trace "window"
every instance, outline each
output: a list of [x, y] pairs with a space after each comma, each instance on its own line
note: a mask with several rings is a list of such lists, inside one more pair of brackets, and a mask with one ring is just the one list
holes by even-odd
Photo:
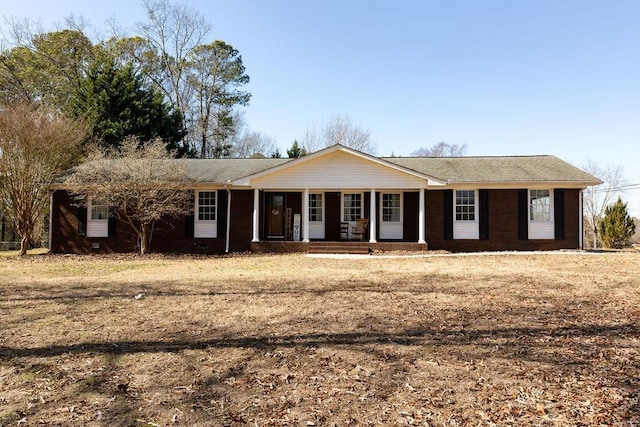
[[313, 193], [309, 195], [309, 221], [314, 222], [323, 222], [323, 194], [319, 193]]
[[475, 221], [475, 190], [456, 190], [455, 195], [455, 217], [456, 221]]
[[205, 192], [198, 192], [198, 221], [216, 221], [216, 191], [207, 191]]
[[343, 196], [343, 221], [348, 222], [353, 222], [358, 219], [362, 218], [362, 194], [358, 193], [345, 193]]
[[86, 226], [83, 224], [79, 224], [79, 234], [83, 231], [85, 232], [87, 237], [109, 237], [109, 207], [106, 202], [99, 199], [89, 199], [85, 220], [87, 218]]
[[401, 222], [401, 195], [397, 193], [393, 194], [383, 193], [382, 196], [382, 222]]
[[530, 218], [531, 221], [544, 221], [549, 222], [551, 219], [551, 209], [550, 190], [530, 190], [529, 196]]
[[108, 220], [109, 215], [109, 211], [108, 206], [104, 201], [98, 200], [91, 200], [90, 205], [91, 216], [90, 217], [92, 221], [99, 220]]

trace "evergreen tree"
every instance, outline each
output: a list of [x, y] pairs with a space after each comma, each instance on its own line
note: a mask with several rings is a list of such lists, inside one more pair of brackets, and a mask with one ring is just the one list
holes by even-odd
[[297, 140], [294, 140], [294, 141], [290, 149], [287, 150], [287, 154], [289, 158], [298, 158], [306, 155], [307, 154], [306, 149], [302, 148], [299, 144]]
[[91, 128], [91, 135], [103, 149], [119, 148], [123, 140], [129, 136], [134, 136], [143, 143], [159, 138], [166, 142], [168, 151], [174, 151], [181, 157], [190, 154], [181, 142], [185, 134], [184, 121], [181, 113], [165, 102], [162, 94], [158, 89], [145, 87], [131, 65], [119, 66], [109, 55], [102, 55], [93, 63], [75, 96], [73, 107], [75, 114], [85, 120]]
[[635, 232], [635, 224], [632, 218], [628, 215], [627, 208], [627, 204], [622, 202], [619, 197], [616, 202], [605, 209], [605, 214], [603, 219], [600, 223], [600, 233], [602, 241], [604, 247], [618, 249], [629, 246], [631, 237]]

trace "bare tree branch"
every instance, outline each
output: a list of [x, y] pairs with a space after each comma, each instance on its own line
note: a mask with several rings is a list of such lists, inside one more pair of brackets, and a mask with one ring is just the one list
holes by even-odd
[[448, 144], [444, 142], [440, 142], [430, 147], [422, 147], [416, 150], [411, 153], [412, 156], [425, 157], [461, 157], [465, 155], [468, 147], [467, 144], [460, 145], [456, 144]]
[[334, 115], [332, 118], [323, 124], [319, 134], [315, 131], [315, 125], [307, 126], [305, 133], [300, 140], [300, 145], [309, 153], [316, 151], [322, 148], [337, 144], [343, 145], [365, 153], [374, 154], [377, 152], [377, 143], [371, 139], [371, 135], [370, 130], [363, 128], [350, 117], [347, 115]]
[[270, 157], [278, 148], [275, 139], [265, 134], [259, 132], [247, 130], [237, 139], [232, 148], [232, 157], [243, 158], [255, 158]]
[[191, 196], [188, 190], [190, 181], [183, 160], [172, 159], [173, 153], [166, 153], [166, 144], [159, 139], [141, 146], [136, 138], [127, 138], [122, 144], [120, 151], [111, 151], [107, 153], [97, 152], [91, 157], [90, 161], [82, 165], [66, 180], [78, 200], [95, 199], [108, 203], [110, 209], [110, 213], [124, 223], [129, 225], [138, 238], [140, 254], [149, 252], [153, 231], [156, 223], [162, 219], [181, 216], [187, 214], [191, 207]]
[[604, 168], [600, 166], [592, 159], [587, 159], [586, 163], [581, 167], [587, 172], [603, 181], [602, 185], [587, 187], [583, 193], [583, 208], [584, 216], [590, 235], [593, 248], [598, 248], [600, 239], [598, 226], [604, 215], [605, 210], [621, 192], [621, 188], [626, 182], [624, 175], [623, 167], [619, 165], [616, 166], [608, 165]]
[[80, 123], [64, 116], [58, 112], [38, 107], [23, 101], [0, 106], [0, 201], [8, 218], [21, 237], [21, 255], [25, 255], [30, 241], [35, 235], [36, 229], [42, 222], [48, 202], [48, 188], [55, 176], [71, 166], [77, 161], [80, 153], [80, 143], [84, 140], [86, 133], [85, 127]]

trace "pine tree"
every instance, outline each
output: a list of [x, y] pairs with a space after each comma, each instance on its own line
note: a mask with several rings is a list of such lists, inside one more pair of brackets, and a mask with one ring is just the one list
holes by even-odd
[[305, 148], [300, 147], [300, 146], [297, 140], [294, 140], [294, 141], [291, 148], [287, 150], [287, 154], [289, 158], [298, 158], [306, 155], [307, 153]]
[[628, 215], [627, 208], [627, 204], [622, 202], [619, 197], [616, 202], [606, 208], [604, 217], [599, 226], [603, 246], [607, 248], [614, 248], [618, 249], [629, 246], [631, 237], [635, 232], [635, 224], [632, 218]]
[[73, 108], [76, 115], [86, 121], [91, 128], [91, 135], [103, 149], [118, 148], [126, 137], [133, 136], [139, 139], [142, 144], [160, 137], [166, 142], [168, 151], [175, 151], [179, 158], [191, 154], [182, 141], [185, 135], [184, 121], [181, 113], [164, 101], [162, 93], [158, 89], [145, 86], [131, 64], [122, 66], [115, 63], [115, 59], [107, 55], [100, 55], [92, 64], [73, 101]]

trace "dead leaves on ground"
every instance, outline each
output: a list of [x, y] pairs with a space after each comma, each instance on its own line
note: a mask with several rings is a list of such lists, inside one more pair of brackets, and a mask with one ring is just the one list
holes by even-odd
[[[126, 260], [136, 273], [126, 277], [113, 265], [100, 265], [91, 270], [114, 275], [113, 283], [101, 275], [97, 290], [52, 278], [56, 298], [47, 299], [46, 277], [35, 287], [18, 280], [14, 288], [3, 286], [0, 317], [4, 327], [0, 332], [0, 425], [255, 425], [288, 426], [401, 425], [442, 426], [479, 425], [634, 425], [640, 418], [639, 294], [634, 281], [639, 269], [636, 258], [557, 257], [513, 257], [492, 263], [470, 257], [457, 259], [453, 269], [451, 259], [385, 261], [371, 265], [359, 261], [326, 266], [334, 277], [305, 257], [257, 259], [266, 266], [250, 271], [252, 257], [242, 257], [239, 268], [231, 259], [161, 259], [163, 272], [189, 267], [199, 275], [190, 282], [146, 282], [143, 290], [135, 280], [152, 274], [157, 260]], [[68, 267], [65, 260], [55, 259], [63, 271], [85, 271], [81, 261]], [[289, 269], [305, 279], [277, 279]], [[614, 267], [606, 274], [596, 272], [602, 261]], [[59, 342], [57, 350], [48, 345], [53, 336]], [[53, 268], [40, 260], [30, 274], [40, 267]], [[144, 290], [144, 299], [131, 298]], [[368, 274], [366, 268], [375, 268], [376, 275]]]

